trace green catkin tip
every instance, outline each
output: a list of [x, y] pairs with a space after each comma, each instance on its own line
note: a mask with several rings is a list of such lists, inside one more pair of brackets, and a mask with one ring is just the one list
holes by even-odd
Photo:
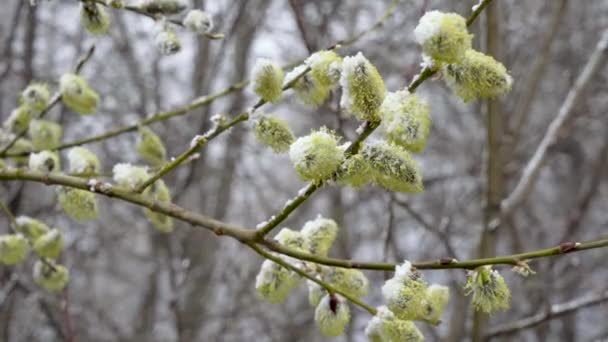
[[31, 139], [34, 148], [38, 150], [51, 149], [60, 145], [63, 134], [63, 130], [61, 125], [51, 121], [43, 120], [32, 120], [29, 126], [29, 135]]
[[472, 295], [472, 305], [477, 310], [490, 314], [499, 310], [507, 310], [510, 306], [510, 291], [501, 275], [489, 265], [478, 268], [469, 274], [465, 290], [466, 295]]
[[377, 141], [365, 145], [361, 153], [370, 166], [375, 182], [386, 189], [391, 191], [411, 193], [418, 193], [423, 190], [422, 177], [418, 165], [406, 150], [399, 146], [389, 144], [384, 141]]
[[58, 200], [66, 215], [78, 222], [84, 222], [97, 219], [98, 215], [97, 202], [94, 194], [84, 190], [66, 187], [58, 187]]
[[[157, 230], [161, 232], [166, 233], [172, 232], [174, 227], [172, 218], [164, 214], [158, 213], [146, 208], [144, 209], [144, 213], [147, 218]], [[164, 202], [171, 202], [171, 196], [170, 191], [165, 182], [160, 178], [144, 191], [144, 195], [149, 196], [153, 199], [157, 201]]]
[[59, 155], [57, 152], [46, 151], [42, 151], [37, 153], [31, 153], [29, 156], [28, 168], [33, 171], [46, 173], [57, 172], [61, 170]]
[[33, 110], [37, 114], [38, 114], [45, 110], [49, 103], [50, 95], [48, 87], [45, 83], [35, 82], [31, 82], [22, 93], [20, 99], [22, 105], [27, 107]]
[[444, 66], [443, 71], [443, 75], [446, 82], [456, 95], [462, 98], [464, 102], [479, 98], [494, 98], [507, 93], [511, 90], [512, 84], [512, 78], [508, 73], [504, 65], [493, 58], [480, 52], [471, 49], [466, 51], [464, 58], [458, 63]]
[[[34, 264], [33, 271], [33, 276], [35, 283], [51, 292], [57, 292], [63, 290], [69, 282], [69, 272], [65, 266], [56, 264], [51, 261], [43, 262], [39, 260]], [[50, 263], [53, 267], [46, 264], [46, 263]]]
[[271, 148], [276, 153], [283, 153], [288, 151], [295, 138], [291, 130], [288, 125], [287, 121], [284, 120], [271, 115], [262, 115], [254, 122], [254, 131], [256, 139], [263, 144]]
[[380, 110], [383, 118], [381, 128], [385, 134], [388, 142], [394, 144], [398, 145], [412, 152], [418, 153], [424, 149], [428, 135], [429, 135], [431, 122], [429, 105], [415, 94], [411, 94], [406, 91], [389, 92], [384, 100]]
[[155, 132], [150, 129], [146, 127], [139, 127], [139, 134], [136, 148], [139, 155], [142, 159], [148, 163], [153, 166], [160, 166], [164, 164], [166, 160], [166, 150], [164, 145], [161, 139]]
[[423, 319], [428, 322], [434, 325], [441, 323], [441, 317], [448, 303], [449, 297], [449, 289], [448, 287], [436, 284], [431, 284], [427, 289], [425, 307], [425, 313]]
[[350, 309], [345, 299], [338, 295], [333, 294], [329, 294], [322, 298], [315, 311], [315, 322], [319, 330], [324, 336], [333, 337], [342, 335], [350, 320]]
[[8, 118], [3, 125], [5, 129], [13, 133], [18, 134], [22, 133], [27, 131], [30, 124], [31, 120], [35, 113], [29, 106], [22, 105], [17, 108], [13, 110]]
[[425, 338], [412, 321], [407, 320], [403, 320], [396, 318], [394, 313], [385, 306], [377, 307], [377, 313], [368, 323], [365, 330], [366, 335], [371, 342], [422, 342]]
[[347, 159], [341, 164], [337, 179], [341, 184], [355, 188], [359, 188], [369, 183], [374, 179], [370, 175], [370, 168], [369, 164], [361, 154], [356, 154]]
[[425, 305], [427, 284], [421, 277], [419, 273], [412, 269], [411, 263], [407, 261], [397, 267], [394, 277], [386, 281], [382, 288], [382, 294], [389, 309], [395, 314], [397, 318], [405, 320], [413, 320], [422, 319], [425, 314]]
[[414, 31], [416, 41], [421, 45], [424, 53], [435, 61], [441, 63], [456, 63], [463, 59], [465, 52], [471, 48], [473, 35], [468, 32], [465, 18], [455, 13], [443, 13], [439, 11], [430, 11], [425, 13], [419, 22]]
[[21, 262], [26, 258], [29, 251], [28, 243], [26, 239], [23, 235], [19, 234], [0, 235], [0, 263], [7, 265], [14, 265]]
[[56, 228], [50, 230], [43, 235], [36, 239], [33, 245], [33, 249], [39, 256], [53, 259], [57, 259], [63, 250], [64, 244], [63, 236], [60, 231]]
[[50, 229], [46, 224], [41, 221], [32, 218], [27, 216], [20, 216], [16, 218], [17, 227], [15, 227], [17, 231], [25, 236], [29, 241], [33, 242], [37, 240], [41, 236], [48, 232]]
[[344, 293], [352, 296], [356, 298], [360, 298], [366, 295], [369, 289], [369, 281], [362, 271], [355, 269], [351, 269], [336, 267], [328, 267], [323, 274], [323, 280], [337, 289]]
[[277, 264], [270, 260], [265, 260], [262, 264], [260, 271], [256, 277], [256, 283], [255, 285], [258, 296], [269, 303], [275, 304], [284, 302], [287, 297], [298, 284], [299, 278], [295, 273]]
[[69, 172], [74, 175], [81, 176], [93, 176], [99, 174], [101, 170], [101, 168], [99, 160], [95, 154], [89, 150], [83, 147], [74, 147], [68, 152]]
[[360, 120], [374, 121], [375, 122], [381, 119], [379, 109], [385, 97], [386, 91], [383, 79], [375, 67], [359, 52], [356, 56], [350, 57], [345, 57], [342, 63], [342, 67], [340, 79], [340, 84], [342, 87], [342, 95], [340, 103], [341, 107], [348, 113], [354, 116]]
[[[331, 90], [329, 86], [321, 82], [310, 73], [312, 72], [307, 72], [301, 76], [292, 84], [292, 88], [299, 100], [304, 104], [316, 107], [325, 102], [329, 95]], [[300, 75], [307, 69], [307, 65], [299, 65], [285, 76], [285, 84], [293, 83], [291, 82]]]
[[158, 32], [155, 38], [155, 44], [157, 48], [160, 53], [166, 56], [172, 55], [178, 53], [181, 49], [181, 42], [179, 38], [173, 29], [167, 26], [163, 30]]
[[110, 25], [110, 19], [104, 7], [99, 4], [92, 1], [86, 1], [81, 3], [81, 22], [82, 24], [88, 32], [94, 35], [101, 35], [106, 34], [108, 30]]
[[319, 215], [316, 219], [306, 222], [301, 231], [302, 234], [306, 241], [306, 245], [310, 253], [321, 256], [327, 256], [331, 247], [336, 239], [338, 232], [338, 225], [334, 220], [325, 218]]
[[251, 73], [251, 82], [253, 91], [261, 98], [265, 101], [273, 103], [279, 100], [282, 96], [282, 89], [284, 78], [284, 73], [280, 66], [276, 63], [268, 59], [258, 58], [256, 61]]
[[344, 156], [343, 152], [338, 146], [338, 139], [335, 134], [323, 127], [318, 131], [314, 131], [309, 135], [299, 138], [290, 146], [289, 155], [295, 170], [302, 180], [307, 181], [321, 181], [329, 179], [339, 168], [343, 160]]
[[60, 88], [61, 98], [65, 105], [72, 110], [80, 114], [92, 114], [96, 112], [99, 101], [99, 95], [89, 85], [85, 79], [75, 74], [68, 73], [63, 75], [60, 79]]

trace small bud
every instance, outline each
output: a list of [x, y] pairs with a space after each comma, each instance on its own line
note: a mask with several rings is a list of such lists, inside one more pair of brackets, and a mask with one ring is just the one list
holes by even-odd
[[315, 80], [321, 85], [330, 89], [330, 90], [336, 87], [339, 82], [341, 71], [342, 58], [333, 51], [322, 50], [315, 53], [306, 59], [305, 64], [311, 68], [311, 72], [310, 73]]
[[359, 52], [355, 57], [345, 57], [342, 64], [342, 69], [340, 81], [342, 88], [342, 95], [340, 103], [341, 107], [347, 112], [360, 120], [377, 121], [381, 120], [379, 109], [385, 97], [386, 91], [383, 79], [374, 66]]
[[460, 97], [466, 102], [476, 98], [495, 98], [510, 91], [512, 84], [512, 79], [503, 64], [491, 57], [471, 49], [466, 51], [464, 59], [457, 64], [452, 64], [448, 65], [443, 68], [443, 75], [449, 87]]
[[[328, 97], [331, 90], [330, 87], [320, 82], [309, 72], [302, 75], [303, 72], [307, 69], [307, 65], [299, 65], [287, 74], [285, 78], [285, 84], [293, 84], [291, 87], [300, 101], [304, 104], [316, 107], [325, 102]], [[295, 78], [300, 76], [294, 83], [292, 83]]]
[[201, 35], [209, 33], [213, 27], [213, 23], [212, 16], [208, 13], [201, 10], [195, 9], [189, 11], [183, 21], [184, 26], [190, 31]]
[[564, 242], [559, 245], [560, 253], [568, 253], [574, 251], [579, 245], [580, 247], [580, 243], [576, 242]]
[[32, 120], [29, 126], [29, 135], [32, 141], [33, 147], [39, 150], [52, 149], [60, 145], [63, 134], [63, 130], [60, 125], [51, 121], [43, 120]]
[[32, 218], [27, 216], [20, 216], [16, 218], [17, 227], [16, 225], [15, 230], [24, 235], [29, 241], [33, 242], [46, 233], [50, 230], [46, 224], [41, 221]]
[[307, 181], [321, 181], [329, 179], [338, 169], [343, 160], [343, 152], [338, 146], [338, 139], [334, 133], [324, 128], [318, 131], [313, 131], [310, 135], [298, 138], [290, 147], [289, 155], [292, 163], [296, 171], [302, 180]]
[[307, 279], [308, 295], [309, 302], [311, 306], [316, 308], [319, 304], [321, 300], [327, 293], [324, 288], [319, 285], [315, 282]]
[[53, 259], [57, 259], [63, 250], [64, 244], [63, 236], [60, 231], [56, 228], [50, 230], [46, 233], [35, 240], [33, 247], [34, 250], [39, 256]]
[[30, 108], [37, 114], [45, 110], [49, 103], [50, 93], [49, 94], [48, 86], [44, 83], [33, 82], [28, 85], [21, 95], [21, 103], [25, 106]]
[[88, 32], [94, 35], [101, 35], [106, 34], [108, 30], [110, 25], [110, 19], [104, 7], [99, 4], [92, 1], [86, 2], [81, 2], [81, 22], [82, 24]]
[[83, 147], [74, 147], [68, 152], [69, 172], [74, 175], [83, 176], [91, 176], [99, 174], [101, 169], [100, 163], [97, 157], [94, 153], [87, 149]]
[[44, 262], [39, 260], [34, 264], [33, 271], [33, 276], [35, 283], [44, 288], [48, 290], [53, 292], [57, 292], [63, 290], [67, 284], [69, 280], [69, 271], [62, 265], [58, 265], [51, 262], [53, 261], [46, 261], [53, 265], [54, 269], [52, 268]]
[[23, 235], [19, 234], [11, 234], [7, 235], [0, 235], [0, 263], [7, 265], [14, 265], [21, 262], [26, 258], [29, 251], [29, 247], [27, 241]]
[[157, 48], [160, 53], [166, 56], [172, 55], [178, 53], [181, 49], [181, 43], [177, 35], [174, 30], [167, 26], [155, 36], [155, 43]]
[[406, 91], [389, 92], [384, 100], [380, 109], [383, 118], [381, 127], [386, 136], [388, 142], [398, 145], [412, 152], [421, 152], [424, 148], [430, 129], [431, 120], [429, 107], [427, 103], [419, 98], [416, 94], [410, 94]]
[[465, 288], [465, 295], [473, 295], [472, 300], [472, 304], [476, 310], [479, 310], [489, 314], [499, 310], [505, 310], [509, 308], [510, 304], [510, 291], [505, 282], [503, 277], [495, 270], [494, 271], [490, 265], [479, 267], [468, 275], [468, 279]]
[[113, 166], [113, 180], [120, 186], [125, 187], [130, 189], [134, 189], [138, 187], [146, 181], [150, 177], [145, 167], [134, 166], [128, 163], [120, 163]]
[[57, 152], [46, 151], [42, 151], [38, 153], [33, 153], [29, 155], [29, 170], [33, 171], [46, 173], [57, 172], [61, 171], [59, 155]]
[[370, 175], [371, 170], [369, 164], [361, 154], [357, 154], [344, 161], [340, 167], [338, 174], [338, 181], [343, 184], [355, 188], [359, 188], [369, 183], [374, 179]]
[[10, 115], [3, 125], [5, 129], [13, 133], [18, 134], [27, 131], [34, 113], [30, 107], [22, 105], [12, 111]]
[[351, 269], [336, 267], [326, 267], [323, 276], [323, 280], [337, 289], [344, 293], [352, 296], [356, 298], [360, 298], [366, 295], [369, 289], [369, 281], [363, 272], [357, 269]]
[[60, 79], [60, 86], [61, 98], [65, 105], [72, 110], [80, 114], [92, 114], [96, 112], [99, 100], [99, 96], [92, 87], [91, 88], [85, 79], [75, 74], [68, 73], [63, 75]]
[[142, 10], [151, 14], [168, 15], [178, 14], [184, 10], [185, 10], [186, 6], [185, 2], [182, 0], [144, 0], [140, 6], [141, 10]]
[[148, 163], [153, 166], [160, 166], [164, 164], [166, 160], [166, 150], [164, 145], [161, 139], [155, 132], [150, 129], [146, 127], [139, 127], [139, 134], [137, 144], [137, 150], [141, 158]]
[[416, 41], [421, 45], [425, 54], [429, 56], [434, 60], [441, 63], [457, 63], [463, 58], [466, 51], [471, 48], [473, 35], [467, 31], [466, 20], [461, 16], [455, 13], [444, 13], [437, 11], [429, 11], [424, 14], [420, 20], [414, 31]]
[[389, 144], [384, 141], [377, 141], [365, 145], [361, 153], [372, 169], [375, 182], [387, 189], [391, 191], [411, 193], [418, 193], [423, 190], [422, 177], [417, 164], [407, 151], [398, 146]]
[[448, 287], [436, 284], [432, 284], [427, 288], [426, 293], [425, 310], [423, 320], [424, 320], [434, 325], [440, 323], [440, 319], [447, 305], [449, 298], [449, 289]]
[[251, 82], [253, 91], [261, 98], [265, 101], [270, 102], [277, 102], [282, 96], [282, 89], [284, 77], [283, 71], [279, 65], [268, 59], [258, 58], [255, 63], [251, 73]]
[[[173, 231], [173, 219], [169, 216], [159, 213], [158, 213], [146, 208], [144, 209], [144, 213], [148, 219], [157, 230], [164, 233], [168, 233]], [[144, 191], [144, 195], [148, 196], [157, 201], [164, 202], [171, 202], [171, 197], [170, 190], [162, 179], [159, 179]]]
[[350, 320], [350, 310], [348, 304], [341, 296], [327, 294], [320, 302], [315, 311], [315, 322], [320, 331], [324, 336], [331, 337], [342, 335]]
[[368, 323], [365, 330], [366, 335], [371, 342], [421, 342], [425, 339], [422, 334], [412, 321], [397, 319], [393, 313], [385, 306], [377, 307], [377, 313]]
[[396, 271], [394, 277], [386, 281], [382, 288], [382, 294], [386, 302], [389, 309], [395, 314], [397, 318], [405, 320], [413, 320], [423, 318], [426, 310], [425, 305], [427, 284], [421, 277], [419, 273], [412, 269], [411, 263], [406, 261], [401, 265], [396, 267]]
[[302, 234], [306, 240], [306, 244], [310, 253], [321, 256], [327, 256], [331, 247], [336, 239], [338, 231], [338, 224], [333, 220], [324, 218], [319, 215], [316, 219], [306, 222], [301, 231]]
[[259, 296], [270, 303], [276, 304], [284, 301], [292, 290], [298, 285], [299, 277], [293, 272], [277, 264], [270, 260], [265, 260], [262, 265], [260, 271], [256, 277], [256, 290]]
[[93, 193], [83, 190], [66, 187], [58, 187], [58, 200], [66, 215], [78, 222], [83, 222], [97, 219], [98, 213], [96, 198]]
[[270, 115], [262, 115], [254, 122], [254, 130], [256, 139], [263, 144], [271, 148], [276, 153], [280, 153], [287, 152], [295, 139], [293, 133], [289, 127], [287, 121]]

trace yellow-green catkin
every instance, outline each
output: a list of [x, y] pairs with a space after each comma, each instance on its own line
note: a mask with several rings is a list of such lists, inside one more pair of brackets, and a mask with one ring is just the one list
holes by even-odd
[[315, 53], [306, 59], [305, 64], [311, 68], [310, 74], [319, 84], [330, 89], [330, 90], [336, 87], [339, 83], [342, 65], [342, 58], [333, 51], [322, 50]]
[[318, 131], [314, 131], [309, 135], [299, 138], [290, 146], [289, 155], [295, 170], [302, 180], [307, 181], [321, 181], [329, 179], [339, 168], [343, 160], [344, 156], [343, 152], [338, 146], [338, 137], [331, 131], [323, 127]]
[[50, 95], [48, 87], [45, 83], [37, 82], [32, 82], [25, 88], [21, 94], [20, 100], [22, 106], [26, 106], [34, 111], [36, 115], [44, 111], [49, 104], [50, 99]]
[[29, 106], [22, 105], [17, 108], [13, 110], [8, 118], [3, 125], [6, 130], [16, 134], [20, 134], [27, 131], [31, 121], [35, 113]]
[[464, 58], [459, 63], [446, 65], [443, 69], [443, 75], [446, 82], [456, 95], [462, 98], [464, 102], [479, 98], [494, 98], [507, 93], [511, 90], [512, 84], [512, 79], [503, 64], [497, 61], [492, 57], [471, 49], [466, 51]]
[[418, 272], [413, 269], [411, 263], [406, 261], [401, 265], [397, 266], [394, 277], [386, 281], [382, 288], [382, 294], [385, 300], [387, 307], [395, 314], [397, 318], [404, 320], [415, 320], [423, 318], [425, 314], [425, 306], [427, 285]]
[[290, 145], [294, 142], [295, 138], [286, 120], [284, 120], [272, 115], [261, 115], [254, 123], [254, 133], [257, 140], [266, 146], [270, 147], [275, 153], [283, 153], [289, 151]]
[[327, 293], [324, 288], [319, 285], [315, 282], [310, 280], [307, 280], [308, 296], [309, 304], [313, 307], [317, 307], [321, 300]]
[[81, 22], [82, 24], [88, 32], [94, 35], [102, 35], [107, 33], [110, 25], [110, 19], [108, 14], [103, 6], [93, 1], [85, 1], [81, 3], [81, 8], [80, 12], [81, 16]]
[[[291, 88], [295, 93], [298, 99], [304, 104], [316, 107], [325, 102], [328, 97], [331, 90], [331, 88], [320, 82], [309, 72], [304, 73], [307, 69], [307, 65], [301, 65], [296, 67], [285, 76], [285, 84], [291, 84]], [[296, 77], [298, 77], [296, 81]]]
[[282, 96], [282, 89], [284, 78], [284, 73], [280, 66], [276, 63], [268, 59], [258, 58], [256, 61], [251, 73], [251, 83], [253, 91], [261, 98], [265, 101], [273, 103], [279, 100]]
[[472, 295], [471, 303], [475, 309], [489, 314], [501, 310], [507, 310], [510, 306], [510, 291], [501, 275], [489, 265], [478, 268], [469, 274], [465, 290], [465, 295]]
[[259, 273], [257, 274], [255, 288], [259, 297], [268, 302], [273, 304], [282, 303], [296, 286], [298, 285], [300, 279], [297, 274], [277, 264], [270, 260], [265, 260], [262, 265]]
[[426, 145], [426, 141], [430, 131], [431, 122], [429, 105], [415, 94], [411, 94], [406, 91], [389, 92], [384, 100], [380, 110], [383, 118], [381, 128], [385, 135], [388, 142], [402, 147], [409, 151], [417, 153], [422, 151]]
[[181, 49], [181, 42], [179, 38], [173, 29], [167, 25], [155, 36], [155, 44], [159, 52], [163, 55], [167, 56], [172, 55], [178, 53]]
[[373, 181], [373, 178], [370, 174], [371, 170], [369, 164], [361, 154], [356, 154], [347, 159], [341, 165], [338, 174], [337, 179], [341, 184], [355, 188], [359, 188]]
[[375, 182], [386, 189], [391, 191], [411, 193], [418, 193], [423, 190], [422, 177], [418, 165], [408, 152], [401, 147], [396, 145], [391, 145], [384, 141], [377, 141], [366, 144], [362, 150], [361, 153], [370, 166]]
[[324, 336], [331, 337], [339, 336], [343, 334], [346, 327], [350, 321], [350, 310], [348, 304], [345, 299], [338, 295], [334, 294], [329, 294], [322, 298], [315, 311], [315, 322], [319, 330]]
[[61, 168], [59, 154], [56, 152], [46, 151], [42, 151], [37, 153], [31, 153], [29, 156], [28, 168], [33, 171], [46, 173], [57, 172], [61, 171]]
[[36, 239], [33, 245], [33, 249], [39, 256], [47, 258], [56, 259], [58, 258], [62, 251], [64, 246], [64, 241], [62, 233], [56, 228], [50, 230]]
[[153, 166], [159, 166], [163, 165], [166, 161], [166, 149], [161, 139], [155, 132], [148, 128], [143, 126], [139, 128], [139, 132], [136, 149], [139, 155], [142, 159], [148, 163]]
[[455, 13], [445, 13], [438, 11], [429, 11], [422, 16], [414, 31], [416, 41], [422, 46], [423, 52], [433, 60], [440, 63], [456, 63], [462, 60], [466, 51], [471, 48], [473, 35], [468, 32], [465, 18]]
[[340, 84], [342, 88], [342, 95], [340, 103], [343, 110], [361, 120], [374, 121], [379, 121], [381, 118], [379, 109], [384, 99], [386, 91], [383, 79], [375, 67], [359, 52], [356, 56], [346, 57], [343, 60], [340, 80]]
[[99, 160], [95, 154], [91, 151], [83, 147], [75, 147], [70, 149], [67, 155], [69, 164], [69, 173], [73, 175], [82, 176], [92, 176], [97, 175], [101, 172], [101, 168]]
[[[158, 213], [146, 208], [144, 209], [144, 213], [147, 218], [154, 227], [161, 232], [166, 233], [172, 232], [174, 228], [173, 219], [165, 214]], [[144, 191], [144, 195], [149, 196], [153, 199], [157, 201], [164, 202], [171, 202], [171, 196], [170, 191], [166, 184], [163, 180], [159, 179], [151, 185]]]
[[369, 288], [369, 281], [363, 272], [357, 269], [351, 269], [336, 267], [328, 267], [324, 269], [322, 277], [325, 282], [331, 285], [335, 288], [348, 295], [358, 298], [365, 296], [368, 292]]
[[301, 231], [303, 236], [306, 241], [306, 245], [310, 253], [321, 256], [327, 256], [331, 247], [335, 241], [339, 230], [337, 223], [334, 220], [325, 218], [320, 215], [315, 219], [306, 222]]
[[[12, 154], [27, 154], [33, 152], [34, 148], [32, 144], [28, 139], [20, 138], [8, 149], [7, 153]], [[23, 166], [28, 164], [29, 159], [27, 155], [23, 156], [11, 158], [16, 162], [17, 166]]]
[[198, 9], [194, 9], [189, 11], [183, 21], [183, 25], [190, 31], [202, 35], [209, 33], [213, 27], [213, 20], [211, 15], [207, 12]]
[[423, 319], [431, 324], [436, 325], [441, 322], [441, 317], [448, 303], [449, 297], [449, 288], [445, 286], [436, 284], [431, 284], [427, 289], [425, 305], [425, 313]]
[[49, 231], [50, 229], [45, 223], [36, 219], [26, 216], [20, 216], [16, 218], [16, 222], [17, 226], [15, 228], [18, 232], [24, 235], [29, 241], [34, 242], [40, 237]]
[[[53, 263], [52, 261], [48, 261], [44, 262], [39, 260], [34, 264], [33, 271], [33, 278], [35, 283], [49, 291], [56, 292], [63, 290], [69, 282], [69, 272], [65, 266]], [[48, 265], [52, 265], [52, 267]]]
[[114, 165], [112, 172], [113, 172], [113, 179], [119, 186], [128, 188], [132, 190], [136, 189], [146, 181], [150, 176], [147, 170], [147, 168], [139, 166], [135, 166], [128, 163], [121, 163]]
[[365, 330], [365, 333], [370, 342], [422, 342], [425, 338], [412, 321], [402, 320], [395, 317], [394, 313], [385, 306], [377, 307], [377, 313], [368, 323]]
[[63, 134], [62, 126], [52, 121], [44, 120], [32, 120], [30, 124], [28, 133], [34, 148], [38, 150], [52, 149], [60, 145]]
[[60, 85], [61, 99], [66, 106], [72, 110], [80, 114], [92, 114], [96, 112], [99, 101], [99, 96], [94, 89], [90, 87], [87, 81], [83, 78], [75, 74], [68, 73], [63, 75], [60, 79]]
[[307, 241], [303, 234], [299, 231], [295, 231], [291, 229], [287, 228], [282, 228], [277, 234], [274, 238], [281, 245], [291, 249], [303, 252], [307, 251]]
[[26, 239], [23, 235], [19, 234], [9, 234], [0, 236], [0, 263], [7, 265], [14, 265], [21, 262], [26, 258], [29, 251], [29, 247], [28, 243]]
[[84, 222], [97, 219], [98, 213], [97, 204], [95, 194], [84, 190], [66, 187], [58, 187], [58, 200], [66, 215], [78, 222]]

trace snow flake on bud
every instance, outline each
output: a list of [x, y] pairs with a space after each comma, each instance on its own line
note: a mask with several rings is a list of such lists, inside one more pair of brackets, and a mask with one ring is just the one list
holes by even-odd
[[455, 13], [445, 13], [438, 11], [429, 11], [424, 14], [420, 20], [414, 31], [416, 41], [421, 45], [425, 54], [431, 57], [435, 61], [443, 63], [457, 63], [462, 59], [465, 53], [471, 46], [473, 35], [467, 31], [466, 20], [461, 16]]
[[46, 224], [41, 221], [32, 218], [27, 216], [20, 216], [16, 218], [17, 227], [16, 225], [15, 230], [22, 234], [30, 241], [35, 241], [41, 236], [48, 232], [49, 228]]
[[50, 230], [36, 239], [33, 245], [33, 249], [39, 256], [48, 258], [55, 259], [60, 255], [63, 249], [64, 245], [63, 234], [56, 228]]
[[338, 173], [338, 178], [339, 182], [343, 184], [354, 188], [358, 188], [369, 183], [373, 180], [370, 176], [370, 167], [368, 163], [365, 159], [361, 154], [357, 154], [352, 156], [346, 160], [342, 164]]
[[29, 251], [28, 243], [24, 236], [20, 234], [9, 234], [0, 236], [0, 263], [7, 265], [14, 265], [21, 262], [26, 258]]
[[30, 170], [34, 171], [47, 173], [60, 171], [60, 161], [58, 152], [42, 151], [37, 153], [33, 153], [29, 155], [29, 164], [28, 166]]
[[155, 132], [148, 128], [143, 126], [139, 128], [139, 134], [137, 142], [137, 151], [141, 158], [148, 163], [153, 166], [159, 166], [165, 163], [166, 159], [166, 150], [164, 145], [161, 139]]
[[140, 6], [140, 9], [147, 12], [151, 14], [168, 15], [178, 14], [184, 10], [185, 10], [186, 6], [185, 2], [182, 0], [144, 0]]
[[366, 295], [369, 289], [369, 281], [363, 272], [357, 269], [351, 269], [336, 267], [327, 267], [323, 275], [323, 280], [345, 294], [350, 295], [356, 298], [360, 298]]
[[[34, 264], [33, 271], [33, 277], [36, 284], [50, 291], [55, 292], [63, 290], [69, 281], [69, 271], [62, 265], [55, 264], [51, 261], [44, 262], [39, 260]], [[50, 263], [53, 267], [50, 266], [46, 263]]]
[[386, 91], [383, 79], [375, 67], [360, 52], [355, 56], [349, 57], [345, 57], [343, 61], [340, 82], [342, 89], [342, 95], [340, 103], [341, 107], [347, 112], [360, 120], [377, 121], [381, 119], [379, 109], [385, 97]]
[[35, 114], [32, 108], [22, 105], [12, 111], [10, 115], [3, 125], [5, 129], [13, 133], [18, 134], [27, 131], [32, 118]]
[[344, 158], [343, 152], [338, 146], [338, 138], [335, 133], [323, 127], [318, 131], [314, 131], [307, 136], [298, 138], [290, 147], [289, 155], [292, 163], [297, 173], [303, 181], [321, 181], [329, 179], [339, 168]]
[[300, 279], [297, 274], [277, 264], [270, 260], [265, 260], [262, 264], [260, 271], [256, 277], [256, 291], [260, 297], [270, 303], [276, 304], [284, 301], [293, 289], [297, 286]]
[[29, 126], [29, 131], [28, 133], [31, 139], [33, 145], [36, 149], [40, 150], [47, 149], [51, 149], [60, 145], [63, 133], [62, 127], [58, 124], [54, 122], [45, 120], [32, 120]]
[[58, 200], [66, 215], [78, 222], [84, 222], [96, 219], [98, 216], [98, 212], [96, 198], [93, 193], [83, 190], [66, 187], [58, 187]]
[[282, 94], [282, 89], [284, 78], [284, 73], [280, 66], [271, 60], [262, 58], [258, 58], [255, 63], [251, 73], [251, 82], [253, 91], [262, 99], [268, 102], [275, 102], [281, 98]]
[[155, 40], [155, 44], [157, 48], [160, 53], [166, 56], [172, 55], [178, 53], [181, 49], [181, 43], [178, 36], [172, 28], [165, 26], [163, 30], [157, 33]]
[[505, 310], [509, 308], [510, 304], [510, 291], [501, 275], [489, 265], [478, 267], [475, 271], [469, 273], [465, 290], [466, 295], [472, 294], [472, 303], [475, 309], [489, 314], [499, 310]]
[[412, 152], [421, 152], [425, 146], [431, 123], [429, 105], [415, 94], [411, 94], [406, 91], [389, 92], [384, 100], [380, 110], [382, 114], [383, 119], [381, 127], [386, 135], [387, 140], [391, 143], [398, 145]]
[[308, 298], [309, 302], [312, 307], [317, 307], [319, 304], [321, 300], [326, 294], [327, 293], [324, 288], [319, 285], [315, 282], [310, 280], [307, 280], [308, 294]]
[[75, 74], [68, 73], [61, 76], [60, 81], [60, 88], [61, 98], [65, 105], [72, 110], [80, 114], [92, 114], [96, 112], [99, 100], [99, 96], [94, 89], [90, 87], [87, 81], [83, 78]]
[[87, 149], [83, 147], [75, 147], [69, 150], [67, 157], [69, 164], [69, 173], [80, 176], [91, 176], [99, 174], [101, 168], [100, 163], [97, 157], [94, 153]]
[[190, 31], [202, 35], [208, 33], [212, 30], [213, 26], [213, 21], [212, 16], [208, 13], [201, 10], [195, 9], [189, 11], [183, 21], [184, 26]]
[[320, 302], [315, 311], [315, 322], [320, 331], [324, 336], [333, 337], [341, 335], [344, 331], [350, 320], [350, 309], [345, 299], [338, 295], [332, 294], [327, 294]]
[[263, 144], [271, 148], [276, 153], [280, 153], [287, 152], [295, 139], [293, 133], [289, 127], [287, 121], [271, 115], [261, 115], [254, 123], [254, 131], [256, 139]]
[[427, 289], [425, 305], [425, 310], [423, 319], [428, 322], [435, 325], [441, 322], [440, 318], [442, 314], [446, 307], [449, 299], [449, 289], [448, 287], [436, 284], [431, 284]]
[[320, 214], [316, 219], [306, 222], [301, 231], [306, 241], [309, 253], [321, 256], [327, 256], [331, 247], [336, 239], [338, 231], [338, 226], [335, 220], [323, 218]]
[[512, 80], [504, 65], [493, 58], [480, 52], [471, 49], [466, 51], [464, 58], [459, 63], [447, 65], [443, 69], [443, 75], [449, 87], [460, 97], [466, 102], [476, 98], [494, 98], [505, 94], [511, 90]]
[[413, 322], [405, 320], [397, 319], [393, 313], [385, 306], [377, 307], [377, 313], [368, 323], [365, 330], [365, 334], [371, 342], [421, 342], [425, 339], [422, 334], [418, 329]]
[[375, 182], [390, 191], [413, 193], [417, 193], [423, 191], [422, 177], [418, 165], [406, 150], [396, 145], [389, 144], [384, 141], [377, 141], [365, 145], [361, 153], [372, 169]]
[[[155, 228], [161, 232], [168, 233], [173, 231], [173, 219], [168, 216], [151, 210], [146, 208], [144, 211], [145, 215]], [[149, 196], [153, 199], [157, 201], [164, 202], [171, 202], [171, 196], [170, 191], [165, 182], [160, 178], [144, 191], [144, 195]]]
[[94, 35], [101, 35], [106, 34], [108, 30], [110, 25], [110, 19], [104, 7], [99, 4], [92, 1], [86, 1], [81, 3], [81, 22], [82, 24], [88, 32]]
[[395, 314], [397, 318], [405, 320], [412, 320], [424, 317], [425, 311], [425, 305], [427, 284], [421, 277], [419, 273], [412, 269], [411, 263], [406, 261], [401, 265], [396, 267], [396, 271], [394, 277], [386, 281], [382, 288], [382, 294], [386, 302], [389, 309]]
[[307, 69], [307, 65], [299, 65], [287, 74], [285, 78], [285, 85], [290, 83], [298, 76], [300, 77], [292, 84], [292, 88], [296, 94], [297, 98], [304, 104], [316, 107], [325, 102], [331, 90], [330, 87], [322, 83], [309, 72], [305, 73], [303, 72]]
[[21, 103], [26, 106], [32, 109], [37, 113], [42, 112], [48, 105], [50, 96], [48, 86], [44, 83], [33, 82], [28, 85], [21, 95]]
[[126, 187], [130, 189], [135, 189], [146, 181], [150, 177], [145, 167], [134, 166], [128, 163], [120, 163], [115, 165], [114, 166], [112, 171], [113, 173], [113, 179], [119, 186]]
[[315, 53], [306, 59], [305, 64], [311, 68], [311, 72], [310, 73], [315, 80], [320, 84], [330, 89], [330, 90], [336, 87], [339, 82], [341, 71], [342, 58], [333, 51], [322, 50]]

